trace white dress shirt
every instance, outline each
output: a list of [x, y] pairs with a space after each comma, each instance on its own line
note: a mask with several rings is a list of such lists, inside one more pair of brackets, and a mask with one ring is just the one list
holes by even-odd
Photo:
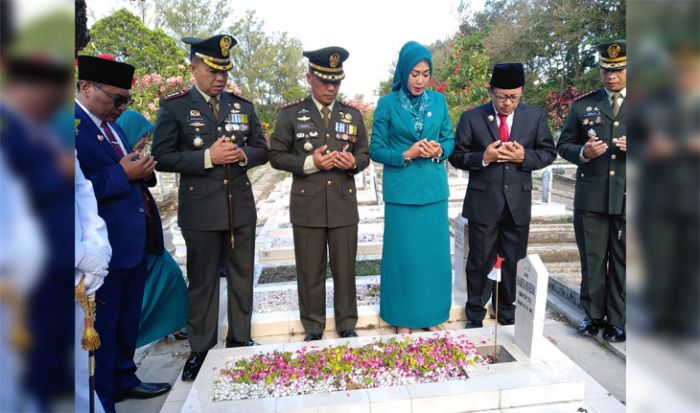
[[[101, 126], [103, 121], [98, 118], [93, 114], [84, 106], [76, 99], [75, 102], [78, 105], [85, 111], [97, 127], [100, 132], [104, 132]], [[122, 151], [125, 155], [129, 153], [126, 149], [126, 147], [122, 141], [119, 135], [113, 127], [107, 122], [107, 125], [110, 129], [115, 137]], [[104, 137], [108, 140], [110, 139], [107, 136]]]

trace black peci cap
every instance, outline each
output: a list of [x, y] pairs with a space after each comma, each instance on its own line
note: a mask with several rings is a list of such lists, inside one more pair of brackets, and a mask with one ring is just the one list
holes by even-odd
[[85, 80], [110, 85], [128, 90], [132, 87], [133, 76], [135, 68], [129, 64], [98, 57], [83, 55], [78, 55], [78, 76], [79, 80]]
[[522, 63], [506, 63], [502, 64], [498, 64], [494, 66], [490, 84], [492, 88], [511, 89], [515, 89], [519, 87], [524, 86], [525, 82], [524, 69]]

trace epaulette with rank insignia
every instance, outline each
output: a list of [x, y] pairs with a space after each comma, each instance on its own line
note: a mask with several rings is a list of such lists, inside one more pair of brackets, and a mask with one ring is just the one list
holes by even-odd
[[574, 102], [586, 97], [587, 97], [594, 94], [598, 92], [598, 89], [596, 89], [589, 92], [577, 97], [577, 98], [573, 100]]
[[277, 110], [279, 110], [286, 109], [286, 108], [294, 106], [303, 102], [303, 99], [296, 99], [298, 100], [294, 100], [283, 103], [278, 106]]
[[346, 107], [349, 107], [358, 111], [361, 112], [360, 108], [358, 108], [355, 104], [345, 100], [339, 102]]
[[189, 91], [189, 87], [188, 89], [184, 89], [179, 91], [173, 92], [169, 94], [162, 97], [163, 100], [169, 100], [186, 95]]
[[228, 93], [229, 93], [238, 98], [247, 102], [251, 103], [251, 104], [253, 103], [252, 100], [246, 97], [239, 94], [237, 94], [233, 92], [229, 91]]

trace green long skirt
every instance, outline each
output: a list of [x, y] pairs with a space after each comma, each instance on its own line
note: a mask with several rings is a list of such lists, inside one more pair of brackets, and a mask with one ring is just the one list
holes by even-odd
[[448, 212], [448, 204], [447, 200], [427, 205], [410, 205], [386, 203], [382, 263], [381, 267], [380, 314], [383, 320], [394, 326], [408, 328], [424, 328], [440, 324], [448, 320], [451, 304], [451, 263]]
[[145, 284], [140, 322], [137, 340], [137, 348], [162, 338], [185, 327], [187, 318], [187, 287], [181, 269], [168, 252], [164, 251], [161, 256], [153, 255], [147, 255], [147, 265], [148, 277]]

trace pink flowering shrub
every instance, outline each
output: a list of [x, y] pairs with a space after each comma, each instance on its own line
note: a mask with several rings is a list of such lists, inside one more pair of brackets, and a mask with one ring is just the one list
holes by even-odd
[[[153, 73], [145, 74], [136, 78], [131, 90], [134, 102], [130, 108], [138, 111], [151, 121], [155, 123], [159, 106], [159, 101], [161, 97], [192, 87], [195, 81], [186, 65], [179, 65], [176, 67], [165, 68], [164, 72], [176, 74], [168, 77], [164, 77], [157, 73]], [[226, 86], [226, 90], [233, 93], [240, 94], [241, 92], [237, 85], [230, 78]]]

